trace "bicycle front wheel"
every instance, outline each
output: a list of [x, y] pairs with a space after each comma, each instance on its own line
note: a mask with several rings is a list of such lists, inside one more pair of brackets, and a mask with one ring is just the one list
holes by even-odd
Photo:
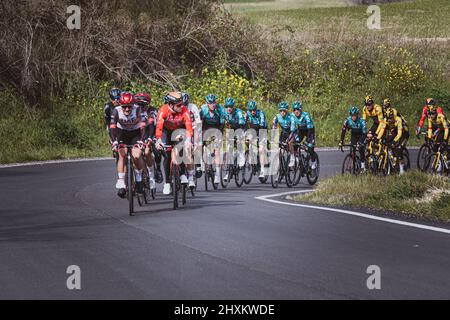
[[178, 207], [179, 206], [178, 201], [178, 181], [179, 179], [178, 166], [174, 165], [172, 165], [172, 184], [173, 202], [173, 208], [175, 211]]
[[429, 159], [428, 155], [432, 154], [432, 151], [429, 145], [427, 144], [423, 144], [420, 148], [418, 153], [417, 160], [417, 166], [420, 171], [426, 172], [430, 164], [428, 161]]
[[129, 210], [129, 214], [130, 216], [134, 215], [134, 169], [131, 162], [132, 161], [130, 156], [128, 156], [127, 159], [127, 186], [128, 192]]
[[310, 185], [314, 185], [318, 180], [319, 175], [320, 171], [320, 162], [317, 153], [313, 152], [313, 155], [316, 160], [315, 168], [312, 168], [311, 163], [309, 163], [309, 166], [307, 174], [307, 178], [308, 182]]

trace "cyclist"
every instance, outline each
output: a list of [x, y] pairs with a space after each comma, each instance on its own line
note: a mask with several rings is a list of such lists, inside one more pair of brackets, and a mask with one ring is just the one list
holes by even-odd
[[[183, 151], [187, 153], [185, 158], [191, 158], [190, 151], [192, 148], [192, 142], [191, 142], [193, 135], [192, 122], [189, 111], [183, 104], [183, 97], [181, 92], [169, 92], [164, 99], [165, 103], [159, 110], [157, 115], [156, 130], [155, 137], [157, 140], [155, 145], [158, 150], [163, 150], [163, 145], [173, 145], [177, 143], [176, 138], [173, 140], [172, 133], [178, 129], [186, 129], [186, 137], [184, 140], [184, 146]], [[170, 169], [172, 157], [172, 151], [166, 153], [164, 163], [165, 183], [163, 189], [163, 194], [167, 195], [171, 193], [171, 180]], [[193, 179], [194, 170], [193, 169], [193, 163], [192, 162], [188, 164], [181, 164], [180, 180], [182, 184], [187, 184], [195, 186]], [[186, 169], [188, 170], [188, 178], [185, 173]]]
[[[202, 106], [200, 112], [200, 116], [202, 123], [203, 135], [209, 129], [218, 129], [222, 133], [226, 120], [225, 111], [223, 107], [217, 103], [217, 97], [213, 94], [208, 94], [205, 98], [206, 103]], [[221, 160], [219, 156], [214, 156], [215, 174], [214, 180], [214, 184], [220, 183], [220, 164]], [[219, 146], [221, 145], [221, 141], [216, 136], [217, 141], [215, 143], [214, 151], [214, 155], [219, 155]], [[205, 140], [203, 136], [203, 141]]]
[[422, 110], [422, 114], [418, 124], [418, 126], [416, 129], [416, 135], [418, 136], [420, 133], [422, 129], [424, 123], [427, 118], [428, 114], [428, 110], [432, 107], [435, 109], [437, 114], [443, 114], [443, 111], [441, 107], [437, 106], [434, 99], [433, 98], [429, 98], [427, 99], [426, 100], [425, 105]]
[[[198, 108], [195, 104], [190, 102], [190, 98], [188, 93], [182, 93], [183, 105], [189, 109], [193, 128], [194, 137], [193, 135], [193, 147], [194, 155], [201, 154], [202, 140], [202, 121], [200, 117], [200, 113]], [[196, 164], [196, 171], [197, 177], [201, 177], [201, 164]], [[190, 187], [194, 187], [193, 186], [194, 181], [190, 182]]]
[[438, 108], [434, 106], [430, 106], [427, 111], [428, 121], [428, 139], [432, 140], [433, 133], [436, 133], [436, 137], [435, 150], [436, 152], [440, 145], [444, 145], [446, 147], [449, 137], [449, 125], [445, 116], [443, 113], [438, 113]]
[[366, 123], [359, 115], [359, 108], [355, 106], [349, 108], [349, 115], [344, 122], [341, 133], [341, 137], [339, 145], [340, 149], [343, 146], [346, 132], [349, 130], [351, 131], [351, 145], [357, 146], [360, 154], [361, 165], [361, 169], [365, 171], [365, 144], [367, 132], [367, 128]]
[[[243, 129], [244, 131], [246, 125], [246, 121], [243, 113], [240, 108], [235, 107], [235, 100], [231, 97], [227, 97], [224, 102], [225, 114], [226, 127], [234, 130]], [[239, 151], [238, 158], [238, 166], [243, 167], [245, 164], [245, 157], [243, 153]], [[235, 138], [240, 140], [244, 137], [235, 135]], [[228, 181], [228, 174], [226, 174], [223, 180]], [[232, 146], [237, 146], [237, 141], [234, 140]]]
[[110, 125], [112, 141], [112, 146], [114, 151], [118, 152], [118, 159], [117, 163], [118, 179], [115, 187], [119, 189], [118, 194], [120, 197], [124, 197], [126, 192], [125, 177], [125, 165], [126, 149], [119, 146], [122, 144], [129, 145], [133, 145], [132, 154], [133, 160], [136, 170], [136, 184], [138, 193], [143, 193], [142, 172], [145, 166], [141, 156], [141, 151], [145, 137], [146, 118], [140, 106], [134, 103], [134, 96], [130, 93], [122, 93], [119, 99], [119, 105], [112, 112]]
[[105, 125], [107, 129], [110, 139], [112, 142], [110, 125], [112, 112], [113, 111], [115, 107], [119, 105], [119, 101], [122, 91], [118, 88], [113, 87], [109, 92], [110, 100], [110, 102], [106, 103], [104, 107], [104, 117]]
[[247, 104], [247, 111], [245, 115], [245, 119], [249, 128], [255, 130], [257, 134], [258, 138], [258, 150], [260, 157], [261, 170], [260, 173], [259, 178], [263, 178], [266, 176], [267, 172], [265, 165], [267, 162], [266, 148], [267, 146], [267, 137], [263, 138], [260, 134], [260, 129], [267, 129], [267, 124], [266, 117], [265, 113], [261, 110], [257, 109], [257, 104], [255, 100], [250, 100]]
[[159, 168], [159, 173], [162, 179], [162, 174], [160, 171], [160, 167], [161, 157], [159, 152], [154, 152], [151, 143], [154, 137], [156, 128], [156, 120], [157, 112], [156, 108], [150, 106], [151, 98], [150, 94], [146, 92], [136, 93], [134, 96], [136, 102], [142, 109], [142, 111], [146, 118], [146, 137], [144, 154], [145, 154], [146, 163], [149, 176], [150, 184], [150, 188], [152, 189], [156, 188], [155, 180], [154, 175], [158, 176], [158, 172], [154, 173], [153, 163], [155, 158], [156, 167]]
[[393, 152], [395, 156], [399, 161], [400, 174], [404, 174], [404, 168], [403, 149], [405, 148], [409, 138], [409, 132], [407, 124], [398, 114], [394, 108], [388, 107], [386, 110], [386, 125], [380, 131], [378, 136], [378, 140], [382, 140], [383, 137], [386, 132], [385, 141], [386, 145], [390, 147]]
[[381, 128], [384, 124], [384, 119], [383, 110], [380, 105], [374, 103], [374, 99], [371, 95], [365, 96], [365, 105], [363, 109], [362, 115], [362, 119], [368, 124], [368, 118], [370, 118], [374, 121], [368, 132], [367, 136], [370, 140], [373, 136], [377, 136]]
[[[315, 141], [315, 129], [314, 124], [309, 114], [302, 110], [302, 105], [300, 101], [295, 101], [292, 106], [293, 108], [293, 112], [291, 115], [291, 135], [289, 139], [289, 148], [291, 153], [295, 152], [294, 151], [294, 142], [300, 142], [306, 139], [307, 144], [308, 152], [311, 158], [311, 169], [316, 169], [317, 163], [315, 157], [314, 149]], [[294, 166], [295, 162], [294, 157], [291, 157], [289, 165], [290, 167]]]
[[279, 102], [278, 107], [279, 113], [275, 116], [272, 122], [272, 129], [277, 129], [279, 125], [281, 129], [281, 133], [279, 141], [282, 142], [287, 142], [291, 132], [290, 130], [291, 128], [291, 116], [289, 112], [288, 113], [289, 108], [289, 104], [286, 102]]

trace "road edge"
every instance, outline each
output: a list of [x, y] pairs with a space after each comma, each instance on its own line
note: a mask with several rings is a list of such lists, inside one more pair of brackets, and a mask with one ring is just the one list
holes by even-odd
[[313, 189], [309, 189], [307, 190], [303, 190], [286, 192], [274, 194], [259, 196], [255, 197], [255, 199], [262, 201], [279, 204], [300, 207], [332, 212], [344, 214], [355, 216], [362, 218], [384, 222], [404, 226], [430, 231], [448, 234], [450, 235], [450, 229], [443, 228], [422, 224], [409, 222], [401, 220], [387, 218], [378, 216], [355, 211], [335, 208], [318, 206], [314, 205], [309, 205], [295, 202], [289, 202], [271, 199], [275, 197], [280, 197], [287, 196], [283, 198], [287, 199], [294, 194], [300, 194], [304, 193], [313, 192]]

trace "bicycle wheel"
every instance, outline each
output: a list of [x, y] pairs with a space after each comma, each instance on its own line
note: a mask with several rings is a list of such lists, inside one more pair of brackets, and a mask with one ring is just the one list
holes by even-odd
[[134, 215], [134, 186], [135, 188], [134, 181], [134, 170], [131, 161], [131, 155], [127, 155], [127, 185], [128, 192], [129, 210], [129, 214], [130, 216]]
[[246, 184], [250, 184], [253, 177], [253, 167], [250, 163], [249, 151], [246, 151], [245, 156], [244, 175], [244, 183]]
[[150, 199], [152, 196], [151, 194], [150, 183], [147, 169], [145, 168], [143, 171], [142, 175], [142, 179], [144, 186], [144, 195], [143, 193], [144, 203], [147, 204], [148, 204]]
[[178, 201], [178, 188], [179, 184], [178, 183], [179, 177], [178, 170], [178, 166], [174, 165], [172, 165], [172, 184], [173, 202], [173, 208], [175, 211], [178, 207], [179, 206]]
[[276, 157], [275, 156], [274, 161], [272, 164], [272, 169], [271, 167], [272, 172], [271, 177], [271, 184], [273, 188], [278, 188], [281, 178], [282, 174], [281, 169], [281, 160], [280, 162], [281, 156], [281, 152], [280, 152], [278, 157]]
[[370, 155], [367, 159], [368, 168], [370, 173], [374, 175], [376, 175], [378, 171], [378, 160], [376, 156], [374, 155]]
[[402, 151], [402, 155], [404, 164], [404, 170], [406, 171], [410, 170], [411, 167], [410, 162], [410, 158], [408, 150], [405, 147]]
[[319, 158], [316, 152], [313, 152], [314, 157], [316, 160], [316, 166], [313, 170], [311, 167], [309, 162], [308, 164], [307, 179], [309, 184], [312, 185], [314, 185], [317, 181], [319, 176], [320, 170], [320, 163]]
[[432, 153], [432, 151], [429, 145], [424, 143], [420, 148], [418, 153], [417, 160], [417, 166], [420, 171], [426, 172], [428, 168], [429, 164], [426, 160], [429, 159], [428, 156], [428, 155]]
[[209, 165], [205, 164], [204, 181], [205, 187], [205, 191], [208, 191], [208, 187], [209, 171]]
[[[297, 171], [298, 162], [299, 162], [298, 158], [294, 155], [290, 154], [287, 156], [287, 160], [285, 170], [286, 185], [290, 188], [292, 188], [294, 183]], [[291, 157], [294, 157], [294, 164], [293, 166], [289, 166], [289, 165], [291, 161]]]
[[183, 184], [181, 187], [182, 191], [182, 205], [186, 205], [186, 199], [187, 189], [187, 185]]
[[293, 186], [297, 186], [300, 182], [301, 178], [305, 175], [306, 171], [306, 169], [304, 166], [304, 165], [306, 162], [302, 153], [300, 156], [300, 158], [298, 158], [297, 171], [296, 178], [295, 176], [295, 181], [293, 182]]
[[342, 167], [342, 174], [354, 174], [354, 164], [353, 159], [351, 154], [347, 154], [344, 160]]
[[222, 188], [227, 188], [229, 182], [231, 178], [231, 165], [227, 164], [226, 158], [226, 154], [224, 154], [224, 160], [220, 167], [220, 180]]
[[235, 161], [234, 165], [230, 165], [232, 169], [231, 170], [233, 176], [235, 181], [236, 186], [240, 188], [243, 185], [244, 181], [244, 174], [243, 167], [239, 167], [238, 163], [236, 158]]

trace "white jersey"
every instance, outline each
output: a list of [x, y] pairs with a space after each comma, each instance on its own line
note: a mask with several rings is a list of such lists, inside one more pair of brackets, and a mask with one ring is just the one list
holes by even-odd
[[121, 106], [114, 108], [111, 118], [111, 123], [110, 127], [113, 128], [116, 126], [120, 129], [128, 131], [138, 130], [144, 122], [145, 125], [146, 119], [146, 113], [142, 112], [141, 107], [137, 105], [133, 105], [131, 112], [128, 116], [125, 115]]

